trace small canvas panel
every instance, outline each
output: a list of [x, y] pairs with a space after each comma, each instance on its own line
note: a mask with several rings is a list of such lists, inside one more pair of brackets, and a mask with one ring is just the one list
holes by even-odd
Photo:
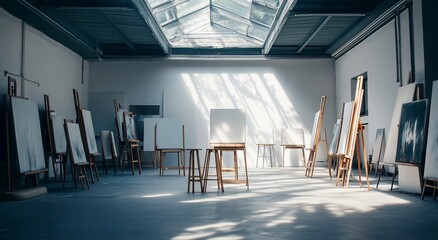
[[296, 128], [292, 129], [282, 129], [281, 132], [281, 144], [282, 146], [293, 145], [305, 145], [304, 140], [304, 129], [300, 128]]
[[29, 171], [41, 170], [46, 169], [44, 151], [42, 141], [41, 129], [39, 117], [38, 107], [35, 102], [25, 99], [12, 97], [11, 100], [14, 129], [17, 151], [20, 173], [28, 172]]
[[87, 162], [87, 158], [85, 154], [85, 152], [82, 141], [79, 125], [75, 123], [66, 123], [67, 134], [68, 142], [70, 148], [71, 154], [72, 159], [74, 164], [85, 163]]
[[136, 133], [135, 126], [134, 117], [129, 115], [125, 112], [124, 115], [125, 128], [126, 134], [127, 139], [130, 140], [137, 139], [136, 137]]
[[98, 153], [98, 150], [95, 136], [92, 119], [91, 114], [91, 112], [87, 110], [82, 110], [82, 113], [85, 131], [87, 142], [88, 152], [91, 154]]
[[379, 160], [382, 158], [382, 154], [384, 151], [385, 130], [385, 129], [384, 128], [378, 129], [377, 128], [376, 136], [374, 144], [373, 149], [372, 159], [371, 162], [376, 164], [381, 161]]
[[257, 144], [274, 144], [274, 129], [272, 128], [267, 128], [265, 129], [260, 129], [257, 136]]
[[246, 143], [246, 114], [244, 109], [210, 109], [210, 144], [227, 144]]
[[109, 130], [102, 130], [100, 135], [102, 144], [102, 149], [103, 155], [105, 159], [112, 159], [111, 149], [111, 145], [110, 132]]
[[127, 110], [121, 109], [120, 108], [117, 112], [116, 116], [117, 124], [117, 129], [119, 137], [119, 140], [121, 141], [125, 140], [123, 138], [123, 126], [124, 116], [124, 112], [127, 112]]

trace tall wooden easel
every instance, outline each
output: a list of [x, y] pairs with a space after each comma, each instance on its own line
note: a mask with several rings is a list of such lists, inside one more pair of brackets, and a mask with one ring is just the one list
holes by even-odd
[[310, 177], [312, 178], [316, 161], [316, 157], [321, 134], [321, 130], [323, 123], [323, 118], [326, 101], [326, 96], [322, 96], [321, 99], [319, 111], [317, 113], [318, 115], [315, 120], [316, 122], [316, 126], [314, 126], [313, 133], [313, 141], [311, 141], [311, 146], [307, 149], [311, 152], [309, 152], [309, 157], [306, 165], [306, 169], [305, 176]]
[[56, 166], [59, 165], [61, 182], [62, 180], [63, 184], [63, 188], [65, 185], [66, 160], [67, 155], [67, 151], [63, 152], [57, 152], [55, 145], [54, 131], [53, 126], [52, 118], [51, 114], [55, 111], [52, 110], [51, 111], [49, 97], [48, 95], [44, 95], [45, 109], [45, 113], [47, 133], [47, 138], [49, 145], [49, 155], [51, 156], [54, 176], [55, 181], [56, 183], [57, 175]]
[[99, 177], [98, 172], [96, 161], [96, 157], [100, 156], [100, 153], [91, 153], [89, 148], [88, 147], [88, 140], [87, 140], [85, 127], [84, 118], [80, 104], [78, 91], [75, 89], [73, 89], [73, 93], [75, 106], [77, 120], [76, 120], [80, 127], [81, 134], [84, 147], [85, 151], [89, 164], [90, 168], [90, 172], [92, 183], [94, 183], [94, 173], [96, 174], [96, 178], [98, 182], [99, 181]]
[[[339, 158], [339, 166], [337, 176], [336, 186], [338, 186], [339, 180], [341, 180], [341, 186], [348, 188], [352, 170], [352, 166], [354, 154], [354, 149], [356, 148], [357, 155], [358, 173], [359, 178], [360, 186], [362, 186], [361, 175], [361, 159], [363, 157], [366, 176], [366, 179], [368, 190], [370, 190], [368, 171], [367, 157], [364, 136], [364, 127], [360, 119], [360, 111], [362, 103], [363, 95], [363, 91], [362, 87], [363, 83], [363, 76], [358, 76], [357, 81], [352, 117], [349, 131], [347, 144], [346, 149], [346, 154], [340, 155]], [[363, 156], [361, 157], [361, 148], [362, 150]]]

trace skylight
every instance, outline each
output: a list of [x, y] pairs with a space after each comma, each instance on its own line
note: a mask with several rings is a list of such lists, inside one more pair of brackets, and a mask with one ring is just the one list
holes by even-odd
[[288, 8], [294, 0], [144, 0], [154, 16], [155, 20], [172, 48], [263, 48], [266, 41], [273, 27], [278, 20], [283, 8]]

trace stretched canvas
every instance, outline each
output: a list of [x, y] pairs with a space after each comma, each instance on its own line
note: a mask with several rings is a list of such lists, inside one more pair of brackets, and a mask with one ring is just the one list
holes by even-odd
[[352, 119], [353, 113], [354, 101], [344, 103], [344, 107], [343, 112], [341, 127], [339, 140], [338, 149], [337, 153], [340, 155], [345, 155], [347, 152], [349, 134], [351, 126]]
[[426, 142], [427, 131], [428, 115], [428, 99], [421, 100], [403, 104], [401, 111], [400, 122], [397, 145], [396, 162], [415, 164], [421, 165], [424, 161]]
[[372, 158], [371, 163], [377, 164], [379, 163], [382, 156], [383, 150], [384, 152], [383, 146], [384, 148], [385, 133], [385, 129], [383, 128], [379, 129], [377, 129], [376, 134], [375, 142], [374, 142]]
[[244, 109], [210, 109], [210, 144], [241, 144], [246, 142], [246, 114]]
[[272, 128], [268, 128], [264, 129], [260, 129], [257, 136], [257, 144], [275, 144], [274, 139], [274, 129]]
[[417, 85], [415, 84], [409, 84], [399, 88], [397, 95], [396, 102], [394, 108], [391, 122], [388, 134], [383, 162], [388, 163], [394, 163], [396, 158], [397, 142], [399, 129], [398, 129], [400, 118], [402, 104], [413, 101], [415, 92]]
[[424, 177], [427, 178], [438, 179], [438, 81], [434, 81], [433, 84], [431, 103], [430, 109], [428, 133], [427, 142], [425, 163], [424, 172]]
[[79, 125], [76, 123], [66, 123], [67, 135], [68, 142], [71, 153], [71, 156], [74, 164], [86, 163], [87, 159], [82, 141]]
[[110, 135], [111, 131], [109, 130], [102, 130], [100, 135], [101, 139], [103, 156], [106, 159], [112, 159], [111, 148], [111, 142]]
[[184, 147], [183, 141], [183, 132], [182, 128], [183, 126], [181, 120], [176, 118], [162, 118], [157, 123], [157, 131], [156, 135], [157, 147], [159, 149], [178, 149]]
[[14, 129], [17, 151], [20, 173], [28, 172], [29, 171], [41, 170], [46, 169], [44, 152], [42, 140], [38, 107], [36, 103], [32, 101], [24, 99], [12, 97], [11, 100], [13, 121]]
[[334, 124], [333, 133], [333, 137], [329, 147], [329, 151], [328, 154], [330, 155], [334, 155], [338, 152], [337, 151], [339, 140], [341, 125], [341, 120], [339, 119], [336, 120], [338, 121]]
[[155, 149], [155, 143], [154, 130], [157, 123], [160, 119], [161, 118], [144, 118], [144, 123], [143, 132], [144, 130], [143, 139], [143, 150], [146, 151], [154, 151]]
[[124, 115], [125, 127], [126, 135], [128, 140], [136, 139], [136, 133], [135, 128], [134, 117], [130, 115], [125, 112]]
[[123, 128], [124, 116], [124, 112], [127, 112], [127, 110], [121, 109], [120, 108], [117, 112], [116, 117], [118, 136], [119, 134], [119, 140], [121, 141], [125, 140], [123, 138]]
[[317, 111], [315, 114], [314, 118], [314, 122], [313, 124], [311, 136], [310, 147], [311, 148], [313, 149], [316, 143], [315, 142], [317, 132], [320, 118], [320, 112], [322, 111]]
[[88, 150], [90, 154], [98, 153], [98, 150], [96, 141], [95, 136], [92, 119], [91, 114], [91, 112], [87, 110], [82, 110], [82, 113], [85, 131], [85, 136], [87, 140], [87, 144]]
[[55, 151], [57, 153], [66, 153], [67, 149], [67, 142], [65, 134], [64, 123], [64, 117], [60, 116], [55, 113], [51, 113], [51, 120], [53, 132]]
[[300, 128], [293, 128], [291, 129], [281, 129], [281, 145], [284, 146], [289, 146], [294, 145], [303, 146], [305, 145], [304, 140], [304, 129]]

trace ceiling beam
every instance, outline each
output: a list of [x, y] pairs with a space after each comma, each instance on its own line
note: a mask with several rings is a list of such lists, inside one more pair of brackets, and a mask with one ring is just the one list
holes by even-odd
[[166, 37], [162, 31], [159, 25], [156, 21], [153, 15], [153, 14], [149, 8], [146, 4], [144, 0], [131, 0], [131, 3], [136, 7], [140, 14], [143, 18], [147, 25], [150, 27], [153, 34], [158, 42], [162, 48], [165, 54], [170, 54], [170, 45]]
[[281, 13], [277, 14], [275, 19], [274, 24], [271, 28], [265, 41], [264, 47], [262, 51], [264, 55], [268, 54], [279, 34], [283, 26], [287, 20], [288, 15], [290, 11], [296, 4], [297, 0], [285, 0], [287, 1], [283, 1], [279, 9], [282, 9]]
[[297, 54], [299, 54], [313, 39], [327, 23], [331, 18], [331, 16], [327, 16], [323, 18], [311, 32], [311, 33], [306, 39], [300, 46], [298, 50], [297, 49]]
[[105, 23], [111, 27], [121, 38], [122, 40], [132, 51], [137, 52], [137, 50], [134, 46], [124, 34], [119, 30], [117, 26], [114, 25], [111, 21], [106, 15], [104, 12], [100, 12], [100, 14]]

